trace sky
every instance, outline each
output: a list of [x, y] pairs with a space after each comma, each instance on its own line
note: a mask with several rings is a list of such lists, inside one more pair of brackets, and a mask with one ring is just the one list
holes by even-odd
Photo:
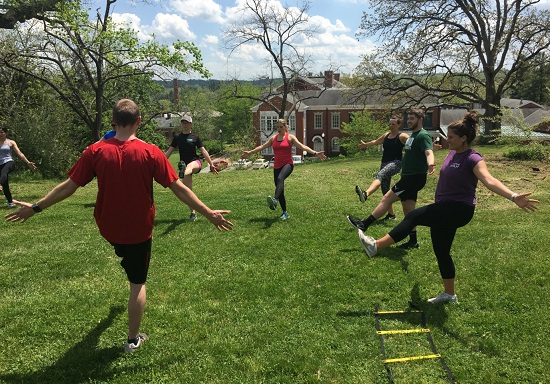
[[[135, 0], [117, 0], [113, 5], [113, 19], [118, 22], [126, 22], [136, 31], [140, 40], [145, 41], [152, 38], [153, 33], [157, 41], [168, 44], [177, 40], [193, 42], [201, 51], [204, 65], [212, 74], [212, 78], [222, 80], [236, 78], [243, 80], [250, 80], [271, 74], [265, 65], [266, 51], [259, 44], [249, 45], [232, 53], [225, 48], [223, 31], [242, 16], [237, 11], [245, 0], [226, 1], [214, 0], [148, 0], [148, 4]], [[373, 50], [375, 43], [365, 38], [357, 39], [356, 34], [364, 11], [368, 10], [367, 0], [312, 0], [308, 15], [309, 20], [316, 26], [317, 32], [314, 38], [303, 43], [311, 57], [313, 64], [308, 67], [310, 72], [317, 73], [332, 69], [339, 74], [351, 74], [360, 62], [360, 56]], [[278, 4], [297, 5], [297, 0], [282, 1], [276, 0], [263, 0]], [[178, 78], [185, 80], [200, 78], [198, 74], [192, 73]], [[98, 8], [104, 6], [104, 0], [95, 0]]]

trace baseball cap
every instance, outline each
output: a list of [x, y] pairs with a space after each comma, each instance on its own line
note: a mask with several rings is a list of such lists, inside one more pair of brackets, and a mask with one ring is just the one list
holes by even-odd
[[188, 115], [183, 115], [180, 121], [181, 122], [186, 121], [190, 123], [192, 123], [192, 117]]

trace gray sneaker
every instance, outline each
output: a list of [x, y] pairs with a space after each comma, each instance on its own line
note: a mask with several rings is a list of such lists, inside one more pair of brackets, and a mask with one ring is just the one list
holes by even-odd
[[369, 257], [373, 257], [377, 252], [376, 244], [376, 240], [373, 237], [365, 235], [361, 229], [358, 229], [358, 233], [359, 239], [364, 250]]
[[189, 217], [189, 220], [193, 222], [194, 221], [198, 218], [197, 217], [196, 213], [191, 213]]
[[271, 210], [275, 210], [277, 206], [278, 202], [277, 199], [273, 198], [272, 196], [268, 196], [267, 198], [267, 202], [269, 207]]
[[131, 353], [137, 350], [148, 338], [147, 334], [143, 333], [139, 333], [141, 334], [138, 334], [138, 339], [137, 343], [130, 343], [126, 342], [124, 348], [124, 353]]
[[366, 192], [357, 185], [355, 187], [355, 191], [356, 193], [359, 197], [361, 203], [363, 203], [367, 200], [367, 196]]
[[428, 299], [427, 301], [433, 304], [444, 303], [451, 302], [455, 303], [459, 301], [458, 300], [456, 293], [455, 295], [451, 295], [445, 292], [441, 292], [438, 296]]

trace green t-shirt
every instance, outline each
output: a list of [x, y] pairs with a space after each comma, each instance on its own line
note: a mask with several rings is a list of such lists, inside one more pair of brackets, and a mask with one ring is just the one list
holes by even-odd
[[401, 174], [404, 176], [409, 175], [426, 174], [428, 170], [428, 165], [426, 159], [425, 151], [429, 149], [433, 149], [433, 145], [431, 137], [425, 129], [420, 129], [420, 130], [410, 135], [406, 142], [404, 147], [405, 151], [402, 162], [402, 170]]

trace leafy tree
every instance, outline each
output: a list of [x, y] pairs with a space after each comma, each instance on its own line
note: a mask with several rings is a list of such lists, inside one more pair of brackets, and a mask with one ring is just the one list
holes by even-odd
[[115, 25], [110, 18], [111, 7], [118, 0], [107, 0], [103, 16], [97, 13], [95, 22], [89, 21], [88, 10], [84, 9], [78, 0], [57, 3], [57, 12], [41, 15], [41, 22], [16, 26], [10, 36], [13, 42], [10, 49], [2, 50], [0, 58], [2, 65], [42, 81], [54, 90], [63, 101], [87, 126], [93, 140], [99, 139], [103, 121], [105, 108], [110, 108], [116, 97], [116, 90], [129, 78], [146, 75], [150, 78], [155, 75], [160, 76], [176, 71], [186, 73], [194, 71], [204, 76], [210, 75], [203, 65], [200, 51], [193, 43], [177, 41], [170, 47], [152, 40], [140, 44], [134, 30]]
[[[296, 7], [282, 6], [278, 3], [262, 0], [246, 0], [239, 11], [242, 16], [238, 21], [225, 30], [226, 46], [232, 52], [241, 47], [250, 44], [263, 46], [268, 55], [267, 61], [271, 76], [265, 76], [269, 83], [261, 95], [247, 95], [238, 90], [239, 82], [233, 82], [237, 89], [232, 96], [239, 98], [248, 98], [259, 102], [268, 104], [282, 118], [288, 117], [292, 111], [287, 110], [287, 102], [291, 93], [294, 97], [293, 106], [298, 105], [300, 98], [294, 91], [293, 82], [301, 75], [307, 74], [307, 68], [311, 60], [305, 49], [299, 46], [299, 41], [312, 37], [317, 29], [309, 23], [307, 12], [310, 8], [310, 1], [300, 1]], [[280, 102], [273, 103], [273, 96], [279, 96]], [[277, 75], [273, 76], [274, 70]]]
[[364, 78], [363, 87], [365, 93], [379, 92], [396, 99], [405, 106], [428, 104], [433, 102], [443, 104], [476, 103], [485, 109], [485, 130], [495, 134], [500, 133], [500, 100], [521, 72], [531, 66], [534, 59], [550, 46], [550, 11], [537, 8], [538, 0], [510, 0], [410, 1], [400, 0], [394, 1], [376, 0], [370, 2], [372, 9], [364, 13], [362, 18], [360, 36], [377, 36], [383, 43], [375, 53], [365, 56], [357, 71]]
[[530, 67], [518, 72], [518, 76], [517, 80], [514, 84], [510, 94], [512, 98], [522, 99], [523, 98], [545, 105], [550, 104], [550, 64], [544, 53], [542, 53], [533, 60], [533, 66]]
[[17, 23], [39, 17], [46, 12], [56, 10], [56, 5], [62, 1], [60, 0], [36, 0], [32, 1], [10, 0], [2, 0], [0, 3], [0, 29], [9, 29], [14, 28]]
[[[380, 117], [375, 116], [371, 113], [366, 111], [354, 113], [350, 123], [342, 123], [342, 132], [348, 135], [339, 139], [339, 144], [344, 150], [347, 155], [353, 155], [363, 151], [357, 147], [362, 140], [365, 141], [370, 141], [380, 137], [383, 133], [387, 131], [387, 123]], [[372, 147], [366, 150], [377, 150]]]

